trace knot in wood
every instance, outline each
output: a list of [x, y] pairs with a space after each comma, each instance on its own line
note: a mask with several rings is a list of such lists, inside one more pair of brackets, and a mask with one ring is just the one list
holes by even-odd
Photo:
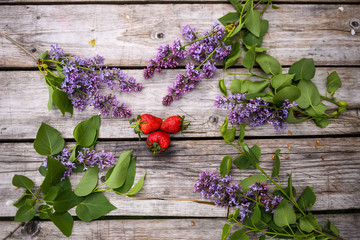
[[160, 39], [164, 38], [164, 33], [160, 32], [158, 33], [156, 33], [156, 38]]
[[216, 124], [218, 123], [219, 117], [214, 115], [212, 116], [210, 116], [209, 121], [210, 123], [215, 125]]
[[32, 237], [37, 235], [40, 231], [40, 226], [38, 221], [28, 221], [30, 222], [26, 222], [21, 230], [21, 232], [23, 235], [32, 236]]
[[38, 50], [36, 48], [32, 48], [31, 51], [33, 53], [34, 53]]
[[106, 180], [106, 177], [104, 176], [103, 175], [100, 179], [102, 183], [103, 181], [103, 184]]
[[354, 29], [358, 29], [360, 25], [359, 20], [355, 19], [351, 19], [353, 20], [350, 20], [349, 24], [351, 28], [352, 27]]

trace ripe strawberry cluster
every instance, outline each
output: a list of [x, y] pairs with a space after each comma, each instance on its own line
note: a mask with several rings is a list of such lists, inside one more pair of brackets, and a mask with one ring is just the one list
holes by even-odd
[[137, 119], [131, 119], [130, 123], [136, 122], [136, 124], [130, 127], [134, 128], [134, 132], [139, 135], [140, 140], [142, 134], [149, 134], [146, 141], [149, 151], [153, 152], [154, 154], [165, 151], [169, 146], [171, 141], [169, 134], [175, 134], [184, 130], [189, 126], [189, 122], [184, 122], [185, 116], [171, 116], [164, 120], [164, 122], [161, 118], [148, 114], [144, 114], [142, 115], [138, 115]]

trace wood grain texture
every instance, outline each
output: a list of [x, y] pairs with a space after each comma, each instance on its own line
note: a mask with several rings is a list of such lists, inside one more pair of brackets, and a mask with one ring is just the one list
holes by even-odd
[[[110, 213], [110, 215], [130, 216], [153, 216], [224, 217], [226, 213], [225, 209], [215, 207], [211, 205], [197, 203], [192, 200], [212, 202], [202, 198], [200, 194], [193, 192], [193, 185], [198, 178], [199, 173], [206, 170], [218, 173], [221, 159], [226, 155], [234, 155], [238, 153], [236, 149], [220, 140], [174, 140], [168, 150], [162, 154], [154, 155], [146, 150], [145, 141], [132, 141], [100, 142], [95, 149], [113, 152], [115, 156], [119, 156], [121, 152], [132, 149], [137, 157], [137, 180], [147, 171], [144, 187], [134, 198], [128, 198], [111, 194], [107, 194], [111, 201], [118, 209]], [[298, 189], [298, 197], [306, 186], [312, 186], [317, 196], [317, 201], [313, 210], [334, 210], [359, 208], [360, 188], [358, 183], [360, 179], [360, 138], [355, 138], [334, 138], [278, 139], [248, 140], [249, 147], [257, 143], [262, 149], [261, 165], [267, 173], [271, 173], [273, 164], [272, 157], [276, 149], [281, 149], [280, 157], [282, 162], [280, 178], [285, 185], [290, 172], [293, 174], [293, 185]], [[43, 179], [37, 171], [44, 157], [37, 155], [31, 143], [1, 143], [0, 148], [0, 163], [3, 167], [0, 171], [0, 188], [2, 192], [0, 199], [0, 216], [14, 216], [16, 208], [8, 204], [21, 196], [23, 190], [15, 190], [11, 184], [11, 180], [14, 174], [21, 174], [33, 179], [38, 187]], [[236, 183], [251, 174], [258, 174], [259, 172], [252, 170], [239, 170], [234, 166], [231, 173]], [[81, 174], [73, 174], [72, 179], [74, 187], [81, 178]], [[319, 146], [315, 140], [319, 140]], [[287, 147], [289, 143], [291, 150]]]
[[[24, 4], [28, 3], [32, 4], [33, 3], [67, 3], [71, 4], [78, 3], [101, 3], [101, 0], [35, 0], [1, 0], [0, 3], [4, 3], [8, 4], [15, 3], [20, 3]], [[357, 0], [293, 0], [291, 1], [287, 0], [277, 0], [275, 5], [278, 6], [283, 2], [287, 3], [291, 2], [298, 3], [300, 2], [309, 3], [313, 2], [318, 3], [328, 3], [332, 4], [349, 3], [357, 3]], [[126, 0], [106, 0], [107, 3], [121, 4], [125, 3], [125, 4], [130, 2], [140, 4], [145, 3], [143, 4], [156, 3], [156, 4], [163, 3], [161, 4], [168, 3], [177, 3], [173, 0], [130, 0], [132, 1]], [[216, 3], [224, 2], [222, 3], [230, 3], [225, 0], [187, 0], [181, 2], [186, 3], [200, 3], [204, 4], [217, 2]]]
[[[229, 4], [164, 4], [116, 5], [96, 4], [91, 5], [3, 5], [0, 9], [0, 32], [4, 32], [18, 41], [36, 55], [40, 55], [52, 44], [57, 43], [69, 53], [85, 56], [100, 54], [106, 57], [106, 64], [120, 66], [145, 66], [149, 58], [155, 57], [157, 47], [161, 44], [170, 43], [175, 39], [181, 37], [180, 31], [182, 26], [188, 24], [195, 24], [199, 33], [209, 29], [217, 19], [234, 8]], [[265, 36], [263, 46], [272, 49], [268, 52], [279, 60], [282, 65], [289, 65], [304, 57], [313, 57], [317, 65], [351, 65], [358, 66], [360, 62], [360, 34], [351, 35], [349, 21], [359, 19], [360, 5], [341, 5], [345, 9], [342, 13], [336, 4], [309, 4], [299, 5], [283, 4], [279, 10], [269, 9], [263, 17], [270, 21], [269, 33]], [[0, 38], [0, 67], [35, 67], [33, 60], [6, 39]], [[96, 46], [92, 49], [89, 43], [91, 39], [96, 39]]]
[[[186, 219], [134, 219], [100, 220], [87, 223], [86, 222], [74, 221], [73, 235], [69, 238], [64, 237], [52, 222], [32, 222], [19, 228], [9, 239], [34, 239], [38, 240], [43, 239], [108, 239], [145, 240], [156, 240], [160, 239], [173, 240], [173, 239], [196, 240], [220, 239], [222, 226], [226, 223], [226, 218], [213, 218], [209, 219], [197, 218], [190, 218]], [[358, 240], [358, 235], [357, 231], [360, 226], [360, 214], [356, 213], [352, 214], [343, 214], [315, 215], [321, 225], [325, 226], [329, 218], [339, 230], [340, 234], [347, 240]], [[2, 230], [0, 236], [2, 238], [17, 227], [18, 223], [6, 221], [1, 221]], [[259, 239], [254, 234], [250, 234], [250, 239]], [[239, 229], [237, 227], [233, 227], [231, 233]]]
[[[0, 71], [0, 88], [2, 92], [0, 96], [0, 139], [34, 139], [41, 122], [45, 122], [58, 129], [64, 138], [72, 138], [72, 132], [77, 123], [99, 113], [90, 107], [83, 112], [74, 111], [74, 117], [67, 116], [63, 117], [58, 109], [47, 111], [48, 91], [41, 73], [37, 71]], [[133, 117], [145, 113], [153, 114], [164, 119], [172, 115], [185, 115], [187, 120], [191, 121], [190, 127], [182, 134], [173, 135], [175, 138], [190, 137], [221, 137], [219, 129], [229, 111], [216, 109], [213, 105], [216, 96], [220, 94], [218, 87], [218, 80], [225, 76], [220, 69], [213, 78], [204, 80], [198, 84], [192, 92], [186, 93], [180, 101], [173, 102], [171, 106], [164, 107], [161, 103], [162, 99], [166, 94], [167, 86], [171, 86], [176, 74], [184, 70], [167, 70], [160, 74], [156, 74], [154, 78], [147, 80], [142, 79], [142, 70], [127, 70], [126, 73], [135, 77], [145, 86], [141, 92], [128, 94], [124, 93], [118, 95], [119, 99], [125, 102], [132, 109]], [[339, 99], [348, 101], [352, 110], [342, 115], [326, 128], [319, 128], [312, 122], [307, 122], [300, 124], [288, 124], [288, 129], [295, 135], [313, 135], [356, 134], [360, 133], [360, 121], [358, 113], [360, 106], [360, 88], [358, 78], [360, 74], [360, 69], [354, 68], [318, 68], [314, 80], [321, 93], [325, 94], [327, 73], [336, 70], [344, 83], [335, 96]], [[100, 134], [100, 138], [137, 138], [130, 126], [128, 119], [114, 119], [110, 117], [102, 117], [102, 122]], [[247, 136], [284, 136], [289, 134], [286, 130], [281, 133], [275, 131], [272, 125], [248, 128]], [[229, 89], [232, 80], [237, 76], [230, 76], [224, 81]], [[233, 69], [233, 71], [246, 73], [245, 69]], [[335, 107], [330, 104], [330, 108]]]

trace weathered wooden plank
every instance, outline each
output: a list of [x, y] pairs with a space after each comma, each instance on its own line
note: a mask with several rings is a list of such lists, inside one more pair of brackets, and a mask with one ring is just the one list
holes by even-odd
[[[34, 239], [101, 239], [148, 239], [170, 239], [198, 239], [220, 239], [222, 226], [226, 223], [226, 218], [214, 218], [210, 219], [202, 218], [190, 218], [186, 219], [126, 219], [102, 220], [91, 222], [87, 222], [75, 221], [72, 236], [69, 238], [65, 238], [52, 222], [31, 222], [19, 228], [9, 239], [25, 239], [29, 238]], [[358, 231], [360, 219], [360, 214], [355, 213], [353, 214], [342, 214], [316, 215], [320, 223], [325, 225], [328, 219], [334, 222], [340, 233], [347, 240], [358, 240]], [[20, 224], [8, 221], [1, 221], [2, 230], [0, 234], [0, 237], [3, 238]], [[250, 235], [251, 239], [256, 239], [254, 235]], [[238, 229], [234, 226], [232, 232]]]
[[[129, 198], [108, 194], [111, 201], [119, 209], [110, 213], [110, 215], [145, 216], [184, 216], [195, 217], [204, 216], [223, 217], [226, 213], [224, 209], [205, 204], [200, 204], [193, 201], [211, 201], [201, 198], [200, 193], [193, 193], [193, 185], [198, 178], [198, 174], [204, 170], [219, 172], [220, 162], [223, 156], [237, 154], [236, 149], [220, 140], [186, 141], [174, 140], [171, 146], [164, 154], [154, 155], [146, 150], [145, 141], [139, 141], [100, 142], [97, 146], [98, 150], [112, 151], [117, 157], [125, 150], [134, 149], [134, 153], [137, 157], [137, 180], [146, 171], [147, 175], [143, 190], [133, 198]], [[352, 138], [319, 138], [297, 139], [275, 139], [248, 140], [249, 145], [258, 144], [262, 149], [262, 157], [261, 166], [270, 173], [273, 165], [272, 156], [276, 149], [281, 149], [281, 159], [282, 163], [280, 178], [285, 184], [291, 171], [293, 173], [293, 185], [298, 189], [298, 196], [306, 186], [313, 186], [318, 199], [313, 210], [330, 210], [358, 208], [360, 170], [360, 137]], [[37, 171], [44, 157], [37, 155], [31, 143], [0, 143], [0, 163], [2, 167], [0, 171], [0, 188], [2, 192], [0, 199], [0, 216], [14, 216], [17, 209], [9, 204], [19, 198], [24, 190], [15, 190], [11, 184], [11, 180], [14, 174], [21, 174], [33, 179], [38, 187], [43, 179]], [[253, 170], [241, 170], [233, 168], [232, 173], [235, 182], [258, 172]], [[72, 178], [74, 187], [82, 176], [76, 173]], [[290, 143], [291, 150], [287, 149]]]
[[[89, 107], [83, 112], [74, 111], [74, 116], [61, 117], [60, 110], [54, 109], [49, 112], [47, 108], [48, 92], [46, 85], [40, 72], [34, 71], [1, 71], [0, 76], [0, 88], [2, 92], [0, 96], [0, 139], [34, 139], [42, 121], [55, 127], [67, 138], [72, 138], [72, 132], [77, 123], [88, 118], [98, 112]], [[138, 93], [124, 94], [118, 95], [122, 101], [126, 102], [133, 112], [133, 116], [144, 113], [151, 113], [160, 117], [165, 118], [171, 115], [185, 115], [187, 119], [191, 121], [191, 126], [181, 135], [177, 133], [176, 137], [221, 137], [219, 129], [229, 111], [216, 109], [213, 105], [216, 96], [220, 94], [218, 87], [218, 80], [224, 77], [220, 69], [213, 78], [204, 80], [198, 84], [195, 90], [184, 95], [183, 99], [175, 102], [170, 106], [166, 107], [161, 104], [162, 98], [166, 95], [167, 87], [171, 85], [177, 73], [184, 70], [168, 70], [163, 73], [155, 75], [154, 79], [143, 80], [141, 70], [126, 70], [127, 74], [132, 75], [142, 82], [144, 89]], [[360, 108], [360, 90], [358, 78], [360, 74], [360, 69], [354, 68], [318, 68], [314, 81], [319, 87], [320, 93], [325, 94], [326, 77], [329, 72], [336, 70], [343, 81], [343, 87], [335, 94], [338, 98], [349, 102], [352, 109]], [[357, 110], [347, 112], [323, 130], [310, 122], [299, 124], [288, 124], [288, 129], [295, 135], [356, 134], [360, 132], [360, 121]], [[137, 136], [130, 127], [128, 119], [114, 119], [110, 117], [102, 117], [102, 123], [100, 137], [105, 138], [136, 138]], [[271, 125], [248, 129], [247, 136], [274, 136], [287, 135], [287, 131], [277, 133]], [[225, 83], [229, 88], [232, 79], [237, 76], [227, 77]], [[245, 72], [245, 69], [237, 69], [236, 72]]]
[[[15, 6], [3, 5], [0, 10], [0, 31], [6, 33], [17, 40], [37, 56], [49, 48], [49, 44], [58, 43], [69, 53], [87, 56], [99, 53], [107, 58], [106, 63], [110, 65], [125, 66], [143, 66], [147, 64], [148, 59], [154, 57], [158, 45], [165, 43], [170, 43], [175, 39], [181, 37], [180, 30], [184, 24], [195, 24], [199, 32], [209, 29], [217, 19], [234, 8], [229, 4], [160, 4], [110, 5], [98, 4], [96, 5], [23, 5]], [[264, 39], [264, 47], [272, 49], [268, 52], [278, 59], [282, 65], [289, 65], [303, 57], [313, 57], [316, 63], [320, 65], [359, 65], [360, 57], [360, 34], [351, 35], [349, 21], [359, 19], [360, 5], [341, 5], [345, 9], [342, 13], [336, 4], [297, 5], [285, 4], [278, 10], [271, 9], [265, 13], [264, 18], [269, 20], [270, 24], [269, 32]], [[0, 38], [0, 55], [2, 59], [0, 67], [35, 67], [33, 60], [6, 39]], [[96, 39], [96, 45], [93, 49], [88, 42], [92, 39]]]
[[[72, 4], [77, 3], [101, 3], [101, 1], [97, 0], [59, 0], [61, 1], [55, 0], [37, 0], [36, 3], [68, 3]], [[124, 2], [127, 3], [131, 2], [136, 3], [147, 3], [145, 4], [154, 3], [174, 3], [174, 0], [130, 0], [132, 1], [124, 0], [108, 0], [105, 2], [110, 3], [112, 2], [116, 3], [120, 3]], [[319, 3], [329, 3], [333, 4], [346, 3], [357, 3], [357, 0], [297, 0], [292, 2], [302, 2], [307, 3], [312, 2]], [[185, 2], [189, 3], [194, 2], [192, 3], [197, 3], [202, 2], [206, 4], [207, 3], [212, 3], [214, 2], [218, 3], [222, 2], [224, 3], [228, 3], [228, 1], [224, 0], [186, 0]], [[34, 1], [28, 0], [2, 0], [0, 3], [4, 3], [8, 4], [15, 3], [20, 3], [24, 4], [29, 3], [34, 3]], [[283, 2], [288, 3], [292, 1], [284, 0], [278, 0], [277, 3], [281, 3]], [[276, 6], [280, 5], [281, 7], [281, 4], [275, 4]]]

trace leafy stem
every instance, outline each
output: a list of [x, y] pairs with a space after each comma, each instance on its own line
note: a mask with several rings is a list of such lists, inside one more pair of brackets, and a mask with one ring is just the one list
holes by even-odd
[[278, 189], [284, 195], [299, 211], [303, 216], [307, 216], [306, 215], [296, 202], [295, 202], [293, 198], [287, 195], [287, 194], [281, 187], [281, 186], [272, 179], [259, 165], [259, 164], [255, 162], [255, 164], [256, 168], [264, 174]]

